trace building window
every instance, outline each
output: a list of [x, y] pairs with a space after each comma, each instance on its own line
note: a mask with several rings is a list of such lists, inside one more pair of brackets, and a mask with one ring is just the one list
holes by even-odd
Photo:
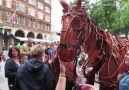
[[31, 19], [28, 19], [28, 27], [31, 27]]
[[26, 17], [22, 16], [22, 25], [25, 26], [25, 18]]
[[41, 22], [41, 30], [43, 30], [43, 24]]
[[32, 23], [32, 27], [35, 28], [35, 21], [33, 19]]
[[44, 39], [45, 38], [48, 36], [44, 35]]
[[0, 5], [2, 5], [2, 0], [0, 0]]
[[21, 12], [25, 13], [26, 7], [24, 6], [26, 5], [20, 2], [17, 2], [16, 6], [16, 10]]
[[45, 31], [47, 31], [47, 25], [45, 25]]
[[50, 4], [51, 0], [45, 0], [46, 3]]
[[37, 30], [37, 22], [35, 20], [35, 27]]
[[47, 16], [45, 16], [45, 21], [48, 22], [50, 22], [50, 16], [45, 15]]
[[29, 0], [29, 4], [31, 4], [35, 6], [36, 2], [35, 0]]
[[45, 8], [45, 12], [50, 13], [50, 8], [46, 6]]
[[43, 10], [43, 4], [40, 2], [38, 2], [38, 8], [42, 10]]
[[50, 30], [50, 26], [48, 26], [47, 30], [49, 33]]
[[40, 29], [40, 22], [37, 23], [37, 28]]
[[28, 14], [35, 17], [35, 9], [33, 8], [29, 8], [28, 10]]
[[43, 13], [39, 12], [38, 13], [38, 19], [44, 20], [43, 19]]
[[17, 16], [16, 21], [17, 24], [20, 24], [20, 16]]
[[8, 12], [7, 11], [6, 18], [6, 22], [10, 22], [11, 18], [11, 14]]
[[45, 31], [48, 32], [50, 31], [50, 26], [46, 24], [45, 27]]
[[6, 0], [6, 7], [11, 8], [12, 4], [12, 0]]

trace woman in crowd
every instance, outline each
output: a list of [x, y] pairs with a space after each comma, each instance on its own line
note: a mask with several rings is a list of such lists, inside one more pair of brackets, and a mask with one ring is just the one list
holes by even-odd
[[14, 90], [15, 77], [16, 77], [17, 70], [22, 63], [23, 62], [18, 59], [20, 52], [18, 48], [14, 46], [10, 48], [9, 47], [8, 55], [10, 58], [6, 60], [5, 67], [5, 77], [8, 78], [8, 84], [9, 90]]

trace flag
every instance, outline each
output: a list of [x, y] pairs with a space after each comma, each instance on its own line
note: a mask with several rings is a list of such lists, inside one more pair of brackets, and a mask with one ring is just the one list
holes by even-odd
[[16, 22], [16, 11], [15, 11], [12, 16], [10, 21], [11, 23], [12, 25], [13, 23], [13, 27]]

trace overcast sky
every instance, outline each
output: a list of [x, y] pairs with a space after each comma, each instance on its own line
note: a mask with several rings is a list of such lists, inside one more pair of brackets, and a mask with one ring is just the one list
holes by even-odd
[[[62, 9], [63, 9], [60, 3], [59, 4], [59, 0], [51, 0], [52, 2], [52, 10], [51, 23], [52, 26], [51, 29], [53, 32], [60, 32], [61, 28], [61, 23]], [[69, 1], [75, 1], [73, 0], [64, 0], [69, 3]], [[92, 1], [96, 1], [94, 0], [89, 0]]]

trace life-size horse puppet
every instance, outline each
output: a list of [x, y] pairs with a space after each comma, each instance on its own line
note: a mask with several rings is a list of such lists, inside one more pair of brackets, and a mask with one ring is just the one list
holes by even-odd
[[72, 6], [70, 7], [65, 0], [59, 0], [61, 4], [63, 7], [62, 26], [61, 37], [59, 46], [58, 51], [59, 56], [60, 54], [61, 60], [68, 62], [72, 60], [76, 57], [77, 53], [77, 52], [80, 48], [81, 45], [84, 45], [85, 52], [88, 54], [88, 59], [84, 66], [86, 67], [84, 68], [90, 67], [88, 66], [93, 67], [93, 71], [97, 70], [94, 68], [99, 67], [98, 72], [99, 70], [99, 77], [100, 89], [103, 90], [118, 90], [118, 86], [117, 75], [120, 73], [126, 72], [128, 71], [128, 67], [124, 64], [125, 60], [124, 57], [127, 52], [129, 48], [129, 41], [124, 39], [121, 39], [112, 35], [108, 32], [104, 30], [99, 29], [96, 25], [95, 23], [89, 16], [86, 12], [86, 10], [85, 6], [82, 6], [81, 1], [82, 0], [77, 0], [75, 6]]

